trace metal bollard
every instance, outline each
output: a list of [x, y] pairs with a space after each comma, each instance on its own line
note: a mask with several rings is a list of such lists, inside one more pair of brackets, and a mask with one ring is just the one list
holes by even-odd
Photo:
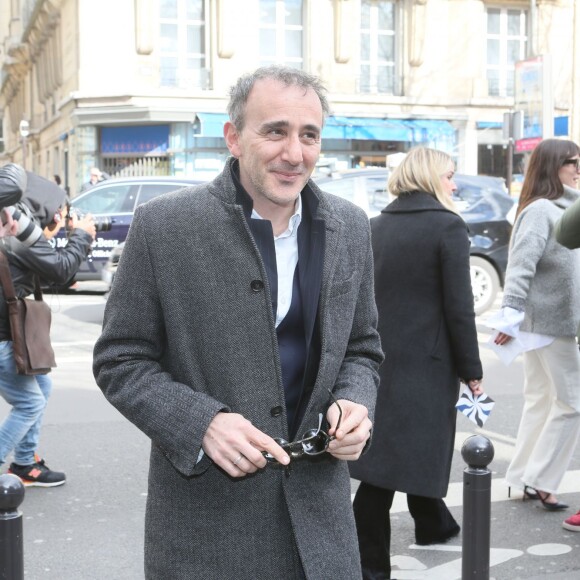
[[475, 435], [466, 439], [462, 447], [462, 456], [468, 467], [464, 469], [462, 544], [462, 580], [489, 580], [490, 574], [490, 529], [491, 473], [487, 467], [494, 457], [494, 449], [490, 440], [480, 435]]
[[17, 476], [10, 474], [0, 475], [0, 580], [23, 580], [24, 576], [23, 547], [23, 537], [22, 514], [17, 510], [24, 498], [24, 486]]

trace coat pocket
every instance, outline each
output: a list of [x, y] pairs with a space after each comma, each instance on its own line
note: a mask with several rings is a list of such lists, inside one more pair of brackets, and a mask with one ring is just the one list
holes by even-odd
[[336, 282], [331, 285], [330, 288], [329, 297], [333, 299], [348, 293], [354, 290], [356, 286], [357, 282], [357, 273], [353, 272], [351, 276], [347, 279]]

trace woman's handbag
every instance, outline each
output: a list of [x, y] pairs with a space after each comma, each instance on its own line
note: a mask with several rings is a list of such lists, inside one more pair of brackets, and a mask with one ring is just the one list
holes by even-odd
[[4, 254], [0, 251], [0, 279], [8, 309], [13, 346], [13, 352], [18, 374], [25, 375], [33, 375], [46, 374], [56, 367], [55, 357], [50, 340], [51, 312], [49, 306], [43, 301], [41, 288], [37, 276], [35, 278], [34, 300], [16, 297], [7, 259]]

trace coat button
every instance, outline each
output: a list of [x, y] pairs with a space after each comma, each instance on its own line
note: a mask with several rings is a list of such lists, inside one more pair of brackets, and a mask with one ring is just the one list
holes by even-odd
[[251, 283], [251, 289], [255, 292], [260, 292], [264, 287], [264, 283], [260, 280], [253, 280]]
[[283, 411], [283, 410], [282, 406], [276, 406], [272, 408], [270, 412], [272, 417], [277, 417], [282, 415]]

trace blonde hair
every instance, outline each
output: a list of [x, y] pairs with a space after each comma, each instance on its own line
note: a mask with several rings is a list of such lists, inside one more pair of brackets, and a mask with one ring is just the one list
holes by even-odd
[[457, 213], [455, 205], [441, 183], [441, 177], [449, 170], [449, 166], [453, 163], [453, 159], [446, 153], [433, 149], [422, 147], [415, 147], [409, 151], [404, 159], [393, 171], [388, 181], [388, 190], [394, 196], [419, 191], [425, 192], [433, 196], [446, 208]]

